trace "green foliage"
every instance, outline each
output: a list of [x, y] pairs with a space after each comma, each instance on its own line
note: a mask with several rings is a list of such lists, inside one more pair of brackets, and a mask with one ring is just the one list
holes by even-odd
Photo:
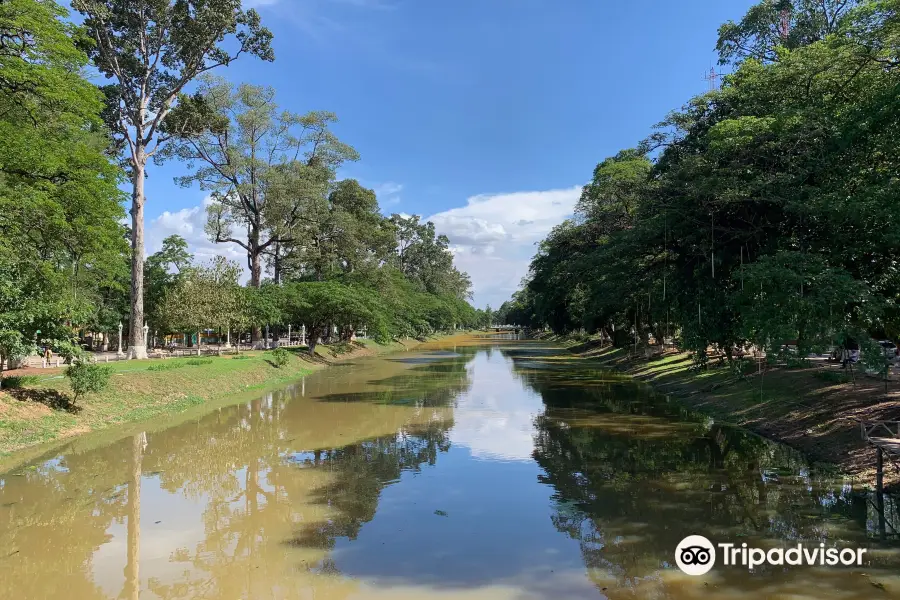
[[[212, 242], [235, 242], [247, 251], [251, 273], [251, 285], [258, 287], [261, 283], [263, 253], [273, 251], [281, 269], [280, 245], [299, 239], [320, 238], [328, 207], [327, 191], [334, 172], [343, 162], [359, 158], [354, 149], [338, 140], [330, 128], [338, 120], [333, 113], [315, 111], [302, 115], [279, 110], [271, 88], [243, 84], [234, 86], [222, 79], [206, 76], [201, 79], [198, 91], [192, 98], [182, 96], [169, 118], [168, 129], [175, 133], [175, 141], [161, 156], [173, 156], [199, 167], [190, 175], [178, 179], [182, 185], [200, 184], [202, 189], [210, 191], [213, 202], [208, 208], [207, 232]], [[324, 225], [330, 233], [328, 244], [308, 243], [319, 253], [324, 247], [335, 248], [334, 227]], [[349, 246], [345, 238], [340, 245], [343, 250]], [[351, 231], [344, 228], [345, 237]]]
[[168, 362], [152, 365], [146, 370], [156, 372], [167, 371], [182, 368], [187, 366], [186, 362], [178, 361], [174, 361], [172, 362]]
[[69, 380], [74, 396], [75, 403], [82, 396], [89, 393], [98, 393], [103, 391], [108, 385], [112, 370], [108, 365], [101, 365], [80, 361], [67, 368], [64, 374]]
[[200, 366], [210, 364], [213, 362], [213, 359], [208, 358], [204, 359], [194, 358], [192, 359], [188, 359], [184, 361], [184, 364], [192, 366]]
[[366, 326], [375, 340], [384, 339], [386, 328], [384, 310], [379, 298], [372, 290], [358, 286], [350, 286], [335, 282], [305, 282], [286, 285], [284, 289], [284, 312], [289, 322], [306, 323], [310, 354], [314, 353], [318, 338], [328, 335], [329, 328], [333, 325], [341, 325], [341, 340], [349, 340], [360, 326]]
[[272, 61], [271, 32], [261, 26], [258, 13], [254, 10], [242, 11], [240, 0], [193, 0], [187, 3], [176, 0], [162, 0], [149, 3], [134, 3], [115, 0], [73, 0], [72, 6], [82, 17], [83, 29], [89, 39], [83, 43], [94, 65], [110, 83], [103, 87], [105, 99], [104, 119], [115, 137], [116, 149], [123, 154], [129, 170], [132, 191], [130, 317], [131, 324], [130, 339], [136, 350], [144, 346], [144, 263], [143, 211], [146, 198], [144, 192], [147, 162], [151, 156], [160, 156], [161, 145], [178, 132], [166, 122], [185, 87], [203, 73], [229, 64], [245, 53]]
[[250, 358], [249, 356], [245, 355], [239, 355], [231, 357], [232, 360], [246, 360]]
[[[711, 348], [732, 359], [737, 348], [751, 343], [775, 357], [786, 342], [797, 345], [796, 361], [849, 335], [867, 347], [873, 338], [900, 335], [900, 278], [894, 248], [900, 247], [900, 217], [896, 207], [900, 146], [890, 132], [900, 127], [895, 95], [900, 83], [896, 40], [900, 39], [900, 2], [767, 0], [752, 8], [740, 23], [728, 23], [720, 31], [719, 54], [736, 67], [721, 89], [696, 98], [668, 116], [647, 140], [600, 163], [584, 191], [575, 218], [556, 227], [538, 248], [523, 290], [499, 311], [506, 322], [567, 331], [602, 332], [618, 345], [676, 336], [693, 355], [697, 368], [704, 368]], [[867, 369], [883, 370], [880, 354], [873, 348], [862, 352]], [[777, 32], [783, 16], [789, 17], [791, 28], [787, 38]]]
[[57, 340], [53, 347], [56, 352], [65, 360], [65, 362], [70, 364], [80, 359], [84, 356], [84, 350], [76, 343], [70, 340]]
[[37, 384], [40, 380], [39, 376], [29, 375], [23, 375], [19, 376], [10, 376], [0, 379], [0, 388], [5, 389], [18, 389]]
[[279, 347], [272, 350], [271, 352], [272, 360], [274, 364], [277, 368], [283, 368], [288, 364], [289, 360], [289, 354], [287, 350]]
[[238, 283], [239, 269], [238, 265], [221, 257], [217, 257], [206, 265], [186, 267], [176, 282], [165, 290], [159, 313], [162, 320], [176, 330], [198, 331], [208, 328], [233, 328], [242, 324], [246, 317], [246, 311], [244, 306], [245, 296]]
[[453, 266], [453, 258], [449, 250], [449, 239], [444, 235], [438, 235], [432, 222], [420, 223], [420, 216], [414, 215], [410, 217], [394, 214], [391, 219], [396, 235], [397, 252], [393, 260], [399, 270], [420, 289], [435, 295], [448, 295], [463, 300], [471, 297], [471, 282], [467, 274], [459, 271]]
[[201, 366], [213, 363], [213, 359], [204, 359], [192, 358], [190, 359], [181, 359], [169, 361], [152, 365], [147, 368], [148, 371], [159, 372], [184, 368], [188, 366]]
[[162, 243], [162, 249], [148, 257], [144, 266], [144, 284], [145, 304], [147, 308], [148, 322], [153, 328], [166, 332], [178, 332], [177, 325], [167, 321], [168, 316], [165, 311], [165, 292], [178, 284], [183, 272], [188, 271], [192, 267], [193, 257], [187, 250], [188, 246], [185, 239], [177, 235], [172, 235], [165, 238]]
[[0, 373], [2, 373], [2, 366], [4, 362], [9, 359], [15, 359], [23, 357], [30, 353], [34, 347], [24, 342], [22, 334], [20, 332], [12, 330], [0, 330]]
[[104, 314], [122, 288], [128, 249], [120, 219], [124, 216], [118, 184], [123, 174], [108, 155], [109, 140], [99, 115], [103, 108], [101, 92], [82, 75], [88, 59], [77, 47], [83, 41], [80, 29], [68, 21], [66, 11], [52, 1], [12, 0], [0, 3], [0, 37], [3, 41], [0, 53], [0, 329], [19, 333], [27, 354], [38, 344], [71, 341], [74, 337], [72, 326], [96, 325], [96, 316]]

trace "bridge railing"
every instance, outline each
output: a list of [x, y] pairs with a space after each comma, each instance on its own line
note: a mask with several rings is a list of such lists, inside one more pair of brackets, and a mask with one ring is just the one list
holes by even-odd
[[872, 437], [877, 437], [900, 438], [900, 421], [860, 421], [860, 428], [862, 439], [867, 440]]

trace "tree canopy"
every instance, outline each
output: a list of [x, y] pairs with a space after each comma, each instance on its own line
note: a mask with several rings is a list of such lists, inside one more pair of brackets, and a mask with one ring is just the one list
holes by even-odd
[[721, 89], [696, 97], [668, 115], [646, 140], [601, 162], [585, 187], [574, 218], [554, 229], [539, 247], [523, 290], [500, 310], [507, 320], [565, 331], [602, 331], [621, 341], [623, 331], [643, 339], [676, 335], [702, 359], [711, 344], [727, 352], [747, 342], [771, 350], [795, 339], [802, 352], [815, 350], [848, 336], [900, 336], [896, 250], [900, 241], [900, 221], [896, 207], [900, 150], [893, 134], [900, 119], [896, 101], [900, 75], [897, 48], [899, 2], [765, 2], [754, 6], [740, 23], [728, 23], [720, 29], [719, 50], [724, 61], [734, 64]]

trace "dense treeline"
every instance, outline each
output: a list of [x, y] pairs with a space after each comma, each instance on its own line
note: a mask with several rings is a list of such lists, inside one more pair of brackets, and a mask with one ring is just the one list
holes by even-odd
[[[69, 358], [77, 354], [80, 332], [111, 334], [124, 321], [132, 357], [146, 356], [145, 330], [158, 333], [206, 329], [253, 330], [257, 339], [262, 325], [305, 324], [311, 331], [335, 325], [349, 338], [357, 327], [368, 327], [379, 339], [420, 334], [477, 323], [479, 315], [469, 304], [471, 281], [454, 267], [447, 239], [417, 217], [382, 216], [375, 193], [353, 180], [337, 180], [338, 168], [359, 155], [330, 131], [337, 117], [324, 111], [298, 115], [278, 109], [272, 89], [247, 85], [234, 86], [208, 73], [246, 55], [272, 61], [271, 35], [253, 10], [243, 11], [238, 0], [136, 3], [107, 0], [78, 0], [72, 4], [81, 17], [77, 26], [53, 0], [1, 0], [0, 11], [0, 360], [25, 356], [44, 344]], [[240, 266], [223, 261], [195, 265], [183, 239], [170, 237], [161, 251], [145, 259], [143, 234], [144, 180], [150, 159], [184, 161], [188, 169], [179, 183], [199, 186], [211, 194], [207, 232], [213, 242], [237, 244], [246, 250], [250, 290], [238, 285]], [[131, 187], [130, 226], [122, 225], [125, 218], [123, 184]], [[100, 87], [86, 78], [90, 64], [103, 75]]]
[[[569, 331], [603, 332], [619, 344], [674, 335], [702, 362], [710, 345], [728, 353], [748, 342], [771, 351], [794, 339], [801, 353], [849, 340], [865, 345], [873, 337], [896, 337], [900, 332], [898, 252], [900, 245], [900, 146], [895, 133], [900, 130], [900, 3], [896, 0], [837, 1], [767, 0], [753, 7], [741, 21], [720, 27], [718, 49], [722, 63], [732, 67], [721, 88], [696, 98], [667, 116], [648, 139], [601, 162], [584, 189], [574, 217], [555, 228], [541, 244], [523, 288], [498, 311], [505, 322]], [[880, 351], [862, 353], [880, 359]]]

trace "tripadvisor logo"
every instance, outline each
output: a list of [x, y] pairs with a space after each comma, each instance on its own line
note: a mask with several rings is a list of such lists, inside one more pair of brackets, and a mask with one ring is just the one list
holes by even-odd
[[676, 548], [675, 557], [677, 566], [687, 575], [697, 576], [705, 574], [711, 570], [716, 563], [717, 553], [721, 558], [720, 564], [724, 566], [742, 566], [751, 570], [760, 565], [788, 566], [861, 566], [866, 549], [858, 548], [826, 548], [824, 542], [810, 548], [800, 543], [788, 548], [772, 548], [767, 550], [760, 548], [750, 547], [746, 544], [722, 543], [714, 544], [704, 536], [690, 535], [682, 540]]

